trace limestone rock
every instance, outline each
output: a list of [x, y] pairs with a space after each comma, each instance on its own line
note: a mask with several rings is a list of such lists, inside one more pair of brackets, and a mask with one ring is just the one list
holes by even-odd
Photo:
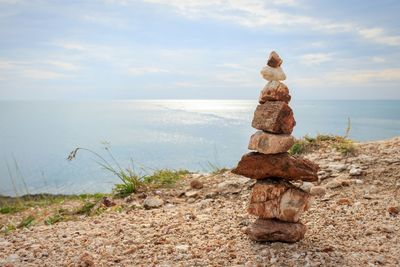
[[287, 153], [273, 154], [263, 154], [256, 152], [250, 152], [250, 153], [243, 155], [237, 167], [231, 172], [253, 179], [263, 179], [273, 177], [279, 177], [288, 180], [299, 180], [312, 182], [318, 180], [317, 172], [319, 168], [315, 163], [303, 158], [298, 158], [291, 156]]
[[278, 81], [271, 81], [269, 82], [268, 82], [260, 93], [259, 102], [261, 104], [265, 103], [267, 101], [282, 101], [288, 104], [291, 99], [288, 88], [285, 84]]
[[253, 240], [257, 241], [282, 242], [286, 242], [291, 243], [296, 242], [300, 240], [304, 237], [306, 230], [306, 226], [299, 222], [297, 223], [283, 222], [278, 220], [270, 219], [258, 219], [246, 229], [245, 233]]
[[349, 175], [352, 176], [358, 176], [362, 174], [362, 170], [359, 168], [351, 168], [349, 172]]
[[199, 191], [195, 190], [188, 190], [190, 191], [186, 191], [185, 194], [186, 197], [197, 197], [199, 195]]
[[309, 208], [311, 196], [304, 191], [283, 180], [266, 179], [264, 180], [257, 181], [253, 188], [248, 209], [249, 213], [264, 219], [270, 219], [275, 218], [283, 221], [292, 222], [297, 222], [302, 213]]
[[256, 129], [278, 134], [291, 134], [296, 123], [294, 118], [292, 109], [284, 102], [280, 101], [268, 101], [263, 104], [258, 105], [255, 111], [252, 123], [252, 127]]
[[319, 196], [321, 197], [325, 195], [326, 193], [326, 188], [322, 186], [312, 186], [310, 190], [310, 194], [313, 196]]
[[312, 187], [314, 186], [313, 183], [309, 182], [303, 182], [301, 186], [300, 187], [301, 189], [309, 193]]
[[144, 201], [143, 205], [145, 209], [151, 209], [161, 207], [164, 203], [164, 202], [161, 198], [157, 197], [147, 197]]
[[280, 67], [283, 61], [278, 54], [274, 51], [272, 51], [269, 56], [267, 63], [267, 65], [274, 68], [279, 67]]
[[254, 150], [264, 154], [274, 154], [286, 152], [291, 148], [294, 143], [294, 137], [290, 135], [284, 134], [278, 135], [265, 132], [261, 131], [257, 131], [256, 133], [251, 136], [250, 141], [248, 147], [250, 150]]
[[282, 81], [286, 79], [286, 76], [281, 67], [278, 67], [274, 68], [267, 65], [268, 66], [263, 67], [263, 68], [260, 73], [265, 80], [270, 81]]

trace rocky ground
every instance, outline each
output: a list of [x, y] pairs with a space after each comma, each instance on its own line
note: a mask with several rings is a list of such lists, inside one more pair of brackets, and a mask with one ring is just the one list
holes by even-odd
[[[254, 219], [246, 211], [253, 181], [227, 172], [216, 175], [193, 174], [173, 188], [150, 192], [114, 201], [124, 209], [111, 208], [96, 216], [83, 216], [78, 220], [61, 222], [51, 225], [38, 225], [16, 230], [8, 234], [0, 234], [0, 266], [363, 266], [400, 266], [400, 216], [399, 212], [400, 198], [400, 137], [389, 140], [357, 144], [357, 155], [345, 157], [328, 146], [305, 156], [320, 164], [319, 183], [305, 183], [301, 186], [315, 195], [313, 206], [301, 217], [308, 229], [304, 240], [294, 244], [278, 243], [259, 243], [251, 241], [243, 232]], [[18, 214], [0, 216], [0, 223], [18, 220], [30, 210]]]

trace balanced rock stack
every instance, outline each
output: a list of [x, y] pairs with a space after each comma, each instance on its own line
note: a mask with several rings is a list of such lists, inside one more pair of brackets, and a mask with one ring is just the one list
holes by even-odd
[[236, 168], [231, 172], [257, 180], [252, 190], [248, 212], [259, 217], [246, 231], [250, 238], [257, 241], [267, 241], [296, 242], [302, 239], [306, 231], [306, 226], [299, 221], [300, 215], [310, 207], [311, 195], [294, 185], [289, 181], [306, 181], [310, 182], [318, 180], [317, 173], [319, 166], [306, 159], [293, 157], [287, 152], [294, 143], [294, 138], [291, 134], [296, 123], [291, 109], [288, 104], [291, 99], [287, 86], [280, 81], [285, 80], [286, 76], [281, 68], [282, 60], [276, 52], [271, 52], [267, 64], [261, 71], [262, 75], [268, 82], [261, 92], [258, 105], [254, 113], [252, 124], [258, 131], [251, 136], [248, 148], [255, 151], [244, 155]]

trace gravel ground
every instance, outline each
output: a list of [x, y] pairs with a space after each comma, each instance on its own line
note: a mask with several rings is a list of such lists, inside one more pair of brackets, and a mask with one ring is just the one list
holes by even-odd
[[[344, 157], [331, 149], [325, 148], [306, 156], [321, 165], [319, 184], [327, 188], [325, 196], [315, 197], [312, 208], [304, 214], [301, 220], [309, 228], [304, 239], [296, 244], [252, 242], [243, 232], [255, 218], [247, 214], [246, 209], [253, 181], [227, 172], [219, 175], [192, 175], [174, 188], [147, 193], [147, 197], [158, 196], [165, 202], [161, 207], [147, 210], [143, 208], [143, 196], [130, 197], [122, 201], [129, 207], [119, 212], [112, 209], [97, 216], [83, 217], [76, 221], [61, 222], [53, 225], [39, 225], [15, 231], [8, 235], [0, 234], [0, 266], [366, 266], [400, 266], [400, 214], [395, 214], [400, 204], [400, 137], [384, 141], [358, 144], [358, 156]], [[189, 183], [195, 179], [204, 184], [203, 189], [191, 189]], [[17, 215], [1, 215], [0, 220], [14, 220]]]

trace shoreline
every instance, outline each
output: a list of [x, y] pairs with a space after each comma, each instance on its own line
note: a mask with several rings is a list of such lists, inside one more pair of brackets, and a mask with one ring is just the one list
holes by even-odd
[[[280, 266], [314, 265], [335, 266], [377, 265], [396, 266], [400, 264], [398, 256], [400, 237], [396, 234], [400, 229], [400, 182], [398, 178], [400, 171], [400, 136], [391, 139], [357, 144], [357, 153], [345, 156], [331, 146], [323, 146], [301, 155], [320, 164], [319, 182], [298, 184], [304, 188], [316, 186], [324, 188], [323, 194], [314, 197], [314, 204], [304, 215], [302, 221], [307, 227], [305, 239], [295, 244], [253, 242], [243, 233], [255, 218], [246, 211], [253, 180], [232, 174], [229, 170], [209, 175], [189, 174], [172, 186], [145, 190], [126, 197], [101, 196], [97, 199], [76, 200], [72, 199], [45, 206], [32, 207], [16, 213], [0, 214], [0, 264], [16, 266], [55, 265], [104, 265], [111, 266], [170, 265], [177, 264], [207, 266], [213, 265], [226, 266], [253, 266], [264, 263]], [[6, 225], [15, 226], [4, 232]]]

